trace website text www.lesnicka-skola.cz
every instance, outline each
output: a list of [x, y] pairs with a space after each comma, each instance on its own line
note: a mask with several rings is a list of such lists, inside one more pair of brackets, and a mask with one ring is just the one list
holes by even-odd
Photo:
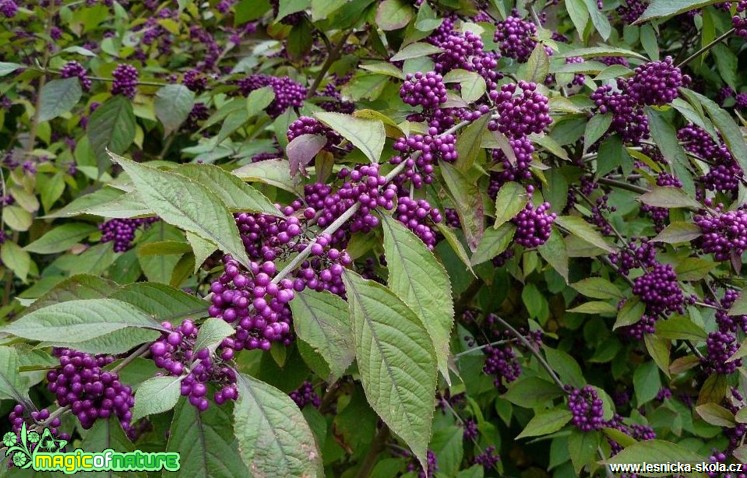
[[660, 463], [644, 463], [634, 463], [612, 464], [608, 465], [611, 472], [616, 473], [632, 474], [645, 473], [669, 473], [673, 474], [688, 473], [711, 473], [715, 472], [720, 473], [738, 473], [747, 470], [747, 467], [742, 464], [730, 464], [705, 462], [697, 463], [682, 463], [678, 462]]

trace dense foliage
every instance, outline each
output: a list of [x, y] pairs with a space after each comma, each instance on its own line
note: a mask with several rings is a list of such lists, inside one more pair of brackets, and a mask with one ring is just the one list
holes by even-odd
[[[38, 0], [0, 0], [0, 294], [0, 409], [6, 451], [20, 430], [49, 431], [70, 449], [179, 451], [182, 476], [393, 477], [573, 476], [610, 475], [606, 464], [665, 461], [739, 463], [747, 461], [747, 378], [743, 364], [747, 316], [742, 257], [747, 247], [747, 147], [743, 133], [747, 86], [743, 59], [747, 38], [747, 3], [698, 0], [491, 0]], [[0, 474], [26, 477], [27, 455], [8, 452]], [[746, 476], [714, 471], [707, 476]]]

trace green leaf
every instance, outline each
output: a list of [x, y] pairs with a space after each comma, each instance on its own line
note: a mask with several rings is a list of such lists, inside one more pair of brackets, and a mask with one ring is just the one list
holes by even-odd
[[484, 78], [477, 73], [461, 69], [454, 69], [445, 74], [443, 79], [445, 83], [452, 83], [456, 82], [460, 84], [460, 92], [463, 100], [468, 103], [471, 103], [482, 97], [486, 90], [486, 84]]
[[185, 235], [192, 248], [195, 259], [194, 273], [196, 274], [206, 260], [217, 250], [217, 246], [213, 243], [204, 239], [197, 235], [190, 232], [186, 232]]
[[734, 316], [743, 315], [747, 315], [747, 294], [741, 293], [735, 301], [729, 310], [727, 315]]
[[14, 242], [10, 241], [7, 241], [0, 246], [0, 258], [6, 267], [13, 271], [15, 275], [25, 282], [31, 267], [32, 262], [29, 253], [24, 250]]
[[19, 359], [18, 350], [13, 347], [0, 346], [0, 400], [4, 399], [13, 400], [22, 404], [27, 397], [28, 387], [27, 380], [19, 372]]
[[[708, 459], [680, 445], [662, 440], [655, 439], [635, 443], [625, 448], [614, 456], [601, 462], [607, 464], [644, 463], [662, 463], [677, 462], [694, 464], [702, 462]], [[644, 476], [661, 477], [670, 475], [672, 473], [650, 473], [638, 472], [638, 474]]]
[[711, 374], [705, 381], [701, 387], [697, 402], [698, 405], [709, 403], [721, 403], [726, 395], [729, 385], [727, 381], [727, 377], [725, 375], [717, 374]]
[[444, 377], [449, 381], [448, 363], [450, 338], [454, 317], [454, 307], [450, 280], [443, 266], [419, 238], [396, 219], [385, 215], [382, 222], [385, 256], [389, 267], [388, 287], [421, 319], [432, 339], [439, 369]]
[[558, 431], [570, 421], [572, 417], [572, 413], [563, 404], [562, 408], [557, 408], [541, 413], [536, 414], [528, 423], [522, 432], [515, 438], [517, 439], [529, 437], [546, 435]]
[[683, 146], [678, 141], [674, 127], [665, 119], [662, 113], [650, 107], [645, 108], [648, 119], [651, 135], [665, 159], [673, 166], [676, 176], [682, 181], [684, 189], [689, 192], [694, 192], [694, 183], [688, 171], [689, 161]]
[[563, 395], [563, 391], [555, 383], [549, 382], [538, 377], [524, 377], [514, 382], [509, 386], [508, 391], [501, 397], [517, 405], [526, 408], [534, 408], [541, 407], [547, 402]]
[[378, 163], [382, 153], [386, 137], [384, 125], [382, 121], [357, 118], [353, 116], [332, 112], [318, 112], [313, 114], [323, 123], [337, 132], [363, 152], [372, 163]]
[[180, 454], [180, 473], [186, 476], [205, 478], [232, 478], [242, 476], [251, 476], [246, 466], [240, 458], [234, 435], [229, 406], [210, 406], [205, 412], [200, 412], [185, 399], [181, 399], [176, 405], [166, 448], [166, 452], [176, 452]]
[[407, 45], [396, 54], [390, 58], [390, 61], [395, 62], [414, 58], [418, 58], [443, 52], [444, 51], [440, 48], [427, 43], [420, 42], [416, 42]]
[[136, 133], [136, 121], [131, 101], [124, 96], [116, 95], [100, 106], [91, 114], [86, 132], [89, 140], [90, 145], [99, 165], [99, 172], [103, 171], [109, 163], [107, 150], [118, 155], [124, 153], [134, 141]]
[[458, 156], [456, 163], [456, 167], [461, 171], [467, 171], [471, 169], [479, 155], [481, 148], [480, 139], [486, 130], [486, 126], [489, 120], [489, 115], [483, 115], [466, 127], [457, 139], [456, 145]]
[[302, 188], [299, 188], [290, 174], [290, 166], [287, 160], [279, 159], [272, 159], [254, 163], [248, 164], [233, 171], [234, 175], [247, 182], [261, 182], [290, 192], [296, 194], [302, 192]]
[[593, 116], [586, 125], [584, 136], [584, 151], [586, 151], [606, 133], [612, 123], [613, 118], [611, 113], [599, 114]]
[[529, 82], [538, 83], [544, 83], [544, 82], [550, 71], [550, 61], [544, 46], [541, 42], [537, 44], [526, 63], [521, 66], [518, 73], [519, 78]]
[[286, 154], [289, 160], [290, 172], [292, 176], [296, 176], [300, 172], [303, 176], [307, 176], [306, 167], [326, 145], [328, 140], [325, 136], [318, 134], [303, 134], [294, 138], [286, 147]]
[[330, 15], [338, 10], [347, 3], [348, 0], [311, 0], [312, 20], [315, 22], [326, 18]]
[[613, 327], [614, 330], [620, 327], [632, 325], [640, 321], [645, 310], [645, 304], [641, 302], [639, 298], [635, 296], [625, 301], [625, 303], [618, 313], [617, 319]]
[[727, 409], [715, 403], [708, 403], [696, 406], [695, 410], [701, 418], [709, 424], [721, 427], [733, 428], [736, 423], [734, 414]]
[[445, 183], [452, 198], [466, 237], [468, 247], [474, 252], [482, 237], [484, 230], [484, 207], [480, 191], [475, 181], [470, 181], [466, 176], [453, 166], [442, 161], [438, 163]]
[[52, 254], [65, 251], [99, 229], [97, 227], [89, 224], [81, 223], [67, 223], [53, 229], [35, 241], [24, 247], [25, 251], [41, 254]]
[[31, 227], [33, 220], [31, 213], [17, 205], [11, 205], [9, 206], [4, 206], [2, 213], [3, 222], [13, 230], [22, 232], [27, 230]]
[[30, 306], [24, 311], [24, 315], [49, 305], [79, 299], [90, 299], [103, 298], [116, 291], [118, 286], [115, 282], [99, 277], [91, 275], [75, 275], [64, 280], [57, 284], [50, 290], [40, 297]]
[[78, 102], [82, 95], [82, 91], [78, 77], [52, 80], [45, 84], [40, 92], [40, 109], [38, 119], [41, 122], [53, 119], [70, 111]]
[[430, 336], [418, 317], [388, 289], [377, 283], [365, 280], [356, 274], [346, 271], [343, 277], [347, 293], [352, 321], [357, 362], [367, 400], [382, 420], [408, 445], [424, 468], [426, 464], [426, 450], [430, 441], [437, 373], [437, 361]]
[[633, 378], [633, 382], [637, 404], [641, 406], [655, 398], [661, 387], [661, 380], [658, 366], [652, 361], [636, 366]]
[[6, 76], [11, 73], [26, 66], [20, 64], [7, 62], [0, 62], [0, 77]]
[[530, 198], [524, 186], [514, 182], [508, 182], [501, 186], [495, 199], [496, 217], [495, 222], [493, 227], [496, 229], [513, 218], [523, 210]]
[[296, 294], [294, 300], [290, 302], [293, 318], [294, 329], [299, 338], [308, 344], [323, 357], [329, 367], [334, 379], [339, 379], [350, 365], [355, 357], [355, 352], [348, 317], [347, 305], [341, 298], [326, 291], [322, 292], [307, 289]]
[[673, 222], [653, 238], [653, 241], [673, 244], [687, 242], [694, 240], [702, 235], [700, 228], [696, 224], [683, 222]]
[[104, 298], [105, 299], [73, 300], [50, 305], [27, 314], [1, 329], [1, 331], [32, 340], [45, 341], [54, 343], [58, 341], [71, 342], [80, 342], [92, 339], [113, 331], [128, 327], [140, 327], [161, 330], [160, 324], [137, 308], [119, 300]]
[[376, 16], [376, 24], [384, 31], [388, 31], [397, 30], [405, 27], [412, 19], [414, 15], [413, 8], [402, 0], [384, 0], [378, 5]]
[[568, 0], [565, 6], [572, 21], [579, 38], [582, 38], [588, 22], [590, 18], [589, 13], [584, 0]]
[[222, 201], [206, 187], [184, 176], [171, 172], [162, 171], [155, 168], [143, 165], [110, 153], [113, 160], [129, 174], [143, 200], [166, 222], [194, 233], [217, 244], [223, 251], [230, 254], [244, 266], [248, 266], [248, 258], [233, 216]]
[[379, 74], [386, 75], [404, 80], [405, 76], [403, 72], [398, 68], [390, 63], [380, 61], [364, 64], [360, 64], [359, 68], [368, 71]]
[[543, 346], [546, 358], [549, 363], [558, 375], [563, 383], [569, 384], [577, 388], [583, 387], [586, 383], [580, 367], [574, 358], [564, 351]]
[[139, 257], [161, 255], [181, 255], [191, 251], [189, 244], [183, 242], [170, 240], [163, 241], [158, 241], [145, 243], [138, 246], [136, 252]]
[[675, 267], [675, 271], [679, 280], [684, 281], [697, 281], [706, 277], [717, 265], [715, 262], [705, 259], [690, 257], [678, 262]]
[[673, 340], [684, 340], [703, 341], [708, 338], [705, 330], [700, 326], [696, 324], [687, 316], [676, 315], [665, 320], [659, 320], [656, 324], [656, 335], [661, 338]]
[[195, 99], [195, 94], [185, 86], [181, 84], [166, 85], [157, 91], [154, 103], [155, 113], [157, 117], [164, 126], [164, 135], [167, 136], [178, 129], [188, 117], [194, 105]]
[[579, 475], [584, 466], [594, 463], [596, 459], [601, 436], [598, 431], [584, 432], [574, 429], [568, 437], [568, 448], [575, 472]]
[[611, 253], [616, 251], [615, 247], [607, 243], [601, 234], [582, 218], [575, 216], [558, 216], [555, 221], [556, 224], [562, 227], [572, 234], [585, 242]]
[[644, 334], [644, 342], [647, 350], [654, 361], [659, 368], [666, 376], [671, 378], [670, 373], [670, 355], [671, 341], [652, 334]]
[[175, 407], [180, 397], [180, 386], [182, 377], [177, 377], [167, 376], [165, 377], [154, 377], [140, 384], [135, 394], [135, 403], [132, 414], [132, 420], [136, 422], [139, 418], [168, 411]]
[[559, 232], [554, 228], [547, 242], [536, 249], [540, 254], [564, 279], [568, 284], [569, 268], [569, 260], [568, 253], [565, 242]]
[[742, 170], [747, 172], [747, 145], [739, 127], [730, 114], [720, 107], [715, 102], [700, 94], [688, 90], [684, 90], [691, 96], [704, 108], [716, 127], [721, 132], [724, 141]]
[[503, 252], [511, 245], [516, 229], [515, 224], [505, 223], [497, 229], [488, 229], [483, 236], [476, 250], [471, 259], [471, 265], [475, 266], [490, 260]]
[[53, 346], [71, 348], [83, 352], [91, 354], [110, 354], [115, 355], [125, 353], [142, 344], [152, 342], [161, 337], [161, 332], [155, 330], [132, 327], [126, 327], [99, 336], [90, 340], [69, 342], [63, 341], [40, 342], [41, 347]]
[[614, 315], [617, 313], [617, 308], [613, 305], [607, 302], [599, 301], [591, 301], [567, 310], [568, 312], [601, 315], [601, 314]]
[[145, 282], [139, 282], [125, 286], [113, 293], [110, 297], [133, 305], [155, 318], [158, 322], [167, 321], [176, 323], [185, 318], [198, 318], [207, 315], [208, 302], [183, 291], [164, 284]]
[[637, 19], [635, 23], [639, 23], [656, 18], [666, 17], [675, 15], [700, 8], [704, 6], [713, 4], [718, 2], [718, 0], [652, 0], [647, 8], [641, 16]]
[[278, 22], [288, 15], [306, 10], [306, 9], [310, 8], [310, 0], [279, 0], [278, 11], [275, 21]]
[[606, 41], [610, 36], [612, 29], [606, 14], [605, 14], [598, 8], [597, 3], [593, 0], [585, 0], [586, 8], [590, 15], [592, 23], [602, 39]]
[[246, 103], [246, 112], [249, 118], [256, 116], [270, 105], [275, 98], [275, 94], [271, 85], [251, 91], [247, 98]]
[[650, 206], [666, 208], [685, 208], [698, 209], [702, 207], [700, 203], [688, 196], [685, 192], [678, 188], [672, 187], [664, 187], [654, 186], [650, 191], [638, 197], [637, 200]]
[[235, 175], [217, 166], [204, 164], [187, 164], [179, 167], [176, 172], [193, 180], [204, 186], [217, 196], [231, 209], [236, 211], [261, 213], [276, 216], [280, 215], [279, 211], [268, 198], [251, 186], [245, 183]]
[[224, 320], [216, 318], [208, 318], [200, 327], [192, 350], [199, 351], [205, 348], [213, 351], [225, 338], [234, 334], [235, 332], [234, 328]]
[[624, 296], [617, 286], [606, 279], [599, 277], [591, 277], [571, 284], [571, 287], [587, 297], [599, 299], [622, 299]]
[[574, 49], [566, 52], [557, 54], [557, 57], [561, 58], [565, 58], [579, 56], [583, 58], [590, 58], [612, 56], [630, 57], [645, 61], [649, 60], [645, 56], [631, 50], [616, 47], [606, 46], [598, 46], [596, 47], [591, 47]]
[[294, 402], [283, 392], [248, 375], [240, 374], [238, 380], [239, 397], [234, 407], [234, 431], [238, 444], [239, 453], [254, 477], [295, 476], [312, 478], [323, 475], [321, 468], [321, 456], [313, 435], [303, 415]]

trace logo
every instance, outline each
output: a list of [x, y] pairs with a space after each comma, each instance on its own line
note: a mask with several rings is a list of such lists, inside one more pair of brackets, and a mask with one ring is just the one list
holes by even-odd
[[40, 433], [34, 430], [29, 430], [24, 423], [19, 434], [8, 432], [3, 437], [3, 443], [7, 448], [5, 454], [15, 466], [21, 469], [31, 469], [37, 471], [54, 471], [69, 474], [94, 471], [113, 471], [117, 472], [134, 471], [177, 471], [180, 467], [180, 453], [172, 452], [151, 453], [138, 451], [120, 453], [108, 448], [101, 452], [86, 452], [80, 449], [69, 452], [62, 451], [67, 444], [66, 440], [57, 439], [47, 428]]

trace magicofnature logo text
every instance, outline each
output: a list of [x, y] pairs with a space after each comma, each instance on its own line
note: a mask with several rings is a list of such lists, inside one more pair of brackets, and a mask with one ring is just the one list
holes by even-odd
[[28, 430], [24, 423], [19, 434], [11, 432], [6, 433], [3, 438], [3, 443], [7, 448], [5, 455], [10, 458], [15, 466], [22, 469], [32, 469], [36, 471], [56, 471], [68, 474], [90, 471], [177, 471], [180, 467], [180, 454], [175, 452], [161, 452], [155, 453], [138, 451], [126, 452], [117, 452], [111, 449], [107, 449], [100, 452], [88, 452], [78, 449], [71, 452], [62, 451], [68, 441], [55, 438], [49, 430], [45, 429], [40, 433], [33, 430]]

